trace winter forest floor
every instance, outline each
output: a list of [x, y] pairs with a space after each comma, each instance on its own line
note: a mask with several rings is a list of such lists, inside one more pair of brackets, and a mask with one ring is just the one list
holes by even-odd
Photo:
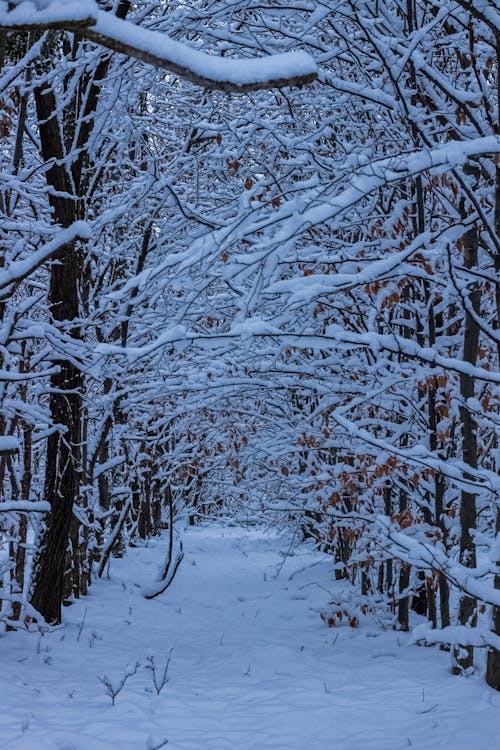
[[[170, 750], [435, 750], [497, 750], [500, 746], [500, 695], [485, 686], [482, 675], [460, 680], [450, 674], [448, 653], [408, 645], [408, 636], [366, 622], [359, 629], [326, 627], [318, 615], [338, 583], [332, 582], [331, 561], [303, 546], [282, 563], [287, 541], [263, 530], [215, 526], [190, 529], [185, 536], [186, 556], [172, 587], [152, 602], [143, 598], [138, 585], [153, 581], [164, 556], [164, 540], [156, 540], [111, 563], [110, 577], [94, 585], [89, 596], [64, 610], [64, 628], [43, 637], [25, 633], [11, 633], [0, 638], [0, 750], [148, 750], [163, 745]], [[106, 675], [116, 682], [138, 660], [141, 665], [125, 684], [113, 705], [97, 675]], [[168, 682], [157, 696], [146, 660], [151, 656], [160, 669], [164, 666], [172, 648]]]

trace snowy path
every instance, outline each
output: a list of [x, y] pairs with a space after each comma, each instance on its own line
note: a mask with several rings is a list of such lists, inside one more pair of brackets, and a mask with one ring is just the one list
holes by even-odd
[[[388, 631], [377, 635], [376, 628], [329, 630], [318, 617], [328, 595], [320, 586], [333, 587], [328, 560], [288, 579], [293, 572], [321, 558], [306, 549], [288, 559], [276, 580], [279, 552], [285, 542], [258, 530], [218, 528], [190, 530], [185, 537], [186, 558], [175, 582], [166, 595], [148, 603], [135, 585], [153, 580], [163, 555], [163, 542], [155, 541], [146, 549], [133, 549], [125, 560], [112, 561], [111, 578], [94, 586], [90, 596], [65, 610], [66, 627], [36, 642], [38, 637], [21, 633], [0, 637], [0, 750], [149, 750], [168, 738], [168, 750], [475, 750], [500, 748], [500, 695], [485, 687], [480, 676], [462, 680], [451, 676], [446, 653], [406, 645], [406, 636]], [[173, 647], [169, 682], [158, 697], [152, 690], [151, 675], [143, 666], [129, 679], [113, 707], [96, 675], [120, 676], [128, 664], [146, 660], [151, 653], [162, 666]]]

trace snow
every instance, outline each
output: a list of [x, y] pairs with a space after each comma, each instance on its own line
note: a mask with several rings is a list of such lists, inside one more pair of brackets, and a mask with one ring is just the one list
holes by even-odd
[[430, 644], [457, 644], [462, 646], [471, 645], [475, 647], [484, 647], [490, 644], [493, 648], [500, 649], [500, 637], [488, 630], [477, 627], [472, 628], [464, 626], [448, 626], [444, 628], [435, 630], [432, 627], [431, 623], [423, 623], [415, 627], [412, 631], [411, 642], [416, 643], [421, 641]]
[[12, 436], [8, 436], [4, 435], [5, 436], [0, 436], [0, 453], [5, 452], [10, 452], [18, 450], [20, 447], [20, 442], [16, 437]]
[[237, 322], [232, 325], [230, 332], [232, 336], [241, 336], [242, 339], [247, 339], [257, 335], [277, 335], [281, 332], [277, 327], [272, 325], [258, 316], [253, 318], [248, 318], [240, 322]]
[[[457, 142], [452, 142], [441, 145], [434, 149], [424, 149], [400, 156], [396, 160], [393, 156], [376, 161], [369, 161], [355, 170], [349, 180], [349, 186], [325, 200], [317, 201], [326, 191], [313, 189], [304, 208], [300, 207], [297, 200], [284, 201], [279, 211], [271, 216], [250, 225], [245, 225], [242, 230], [248, 235], [254, 232], [262, 232], [266, 239], [259, 245], [258, 249], [271, 245], [275, 246], [284, 245], [306, 229], [330, 222], [333, 231], [336, 222], [364, 198], [386, 185], [430, 170], [434, 173], [441, 173], [446, 170], [464, 163], [471, 156], [500, 153], [500, 136], [488, 136]], [[232, 236], [225, 230], [228, 237], [238, 238], [237, 227]], [[268, 229], [278, 227], [270, 237]]]
[[78, 2], [67, 2], [63, 0], [17, 0], [12, 8], [9, 2], [0, 2], [0, 23], [19, 26], [35, 23], [54, 23], [64, 21], [76, 21], [92, 18], [96, 11], [98, 5], [92, 0], [78, 0]]
[[[273, 294], [289, 294], [289, 304], [306, 303], [318, 296], [336, 291], [372, 283], [390, 276], [396, 271], [400, 272], [403, 265], [411, 256], [419, 250], [432, 247], [433, 241], [431, 232], [423, 232], [401, 252], [392, 252], [382, 259], [367, 263], [365, 267], [355, 273], [341, 273], [329, 274], [315, 273], [308, 276], [297, 276], [293, 278], [280, 280], [266, 287], [266, 292]], [[450, 242], [461, 238], [467, 229], [466, 224], [458, 224], [439, 234], [439, 242], [444, 246], [443, 241]]]
[[96, 14], [96, 24], [93, 31], [159, 58], [167, 59], [176, 66], [190, 71], [201, 78], [217, 81], [229, 82], [237, 86], [254, 83], [299, 76], [305, 76], [316, 73], [317, 67], [310, 55], [301, 52], [285, 53], [250, 59], [238, 60], [209, 55], [170, 38], [166, 34], [141, 28], [129, 22], [123, 21], [110, 14], [101, 11]]
[[19, 500], [15, 501], [10, 501], [0, 502], [0, 513], [7, 512], [23, 512], [27, 513], [34, 512], [39, 512], [44, 513], [50, 511], [50, 504], [45, 501], [26, 501]]
[[[326, 627], [318, 613], [342, 584], [332, 581], [332, 560], [303, 546], [283, 562], [280, 550], [288, 550], [289, 542], [261, 529], [213, 526], [190, 529], [184, 536], [186, 559], [168, 593], [148, 602], [139, 587], [152, 581], [165, 556], [165, 540], [153, 540], [147, 547], [133, 549], [125, 559], [111, 561], [110, 577], [94, 585], [89, 596], [64, 610], [64, 627], [42, 637], [24, 632], [10, 633], [0, 639], [0, 747], [12, 750], [148, 750], [167, 740], [169, 750], [433, 750], [493, 748], [500, 731], [500, 695], [485, 686], [481, 675], [463, 679], [451, 676], [448, 655], [436, 649], [408, 645], [408, 635], [380, 629], [377, 623], [368, 621], [358, 629]], [[136, 672], [127, 679], [113, 707], [99, 676], [116, 686], [140, 662]], [[168, 682], [157, 696], [150, 667], [153, 660], [161, 674], [169, 657]]]

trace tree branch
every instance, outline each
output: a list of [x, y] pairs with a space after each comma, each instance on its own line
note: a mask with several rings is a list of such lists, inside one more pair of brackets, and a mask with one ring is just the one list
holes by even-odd
[[6, 31], [19, 31], [57, 29], [74, 32], [104, 47], [168, 71], [202, 87], [234, 93], [244, 93], [262, 89], [280, 88], [288, 86], [301, 86], [317, 79], [317, 66], [311, 56], [303, 52], [284, 53], [257, 58], [233, 59], [207, 54], [175, 40], [164, 33], [142, 28], [129, 21], [120, 19], [112, 14], [99, 10], [95, 3], [82, 0], [77, 4], [69, 2], [63, 6], [59, 3], [52, 3], [43, 9], [38, 9], [30, 2], [24, 0], [12, 10], [6, 10], [7, 3], [0, 2], [0, 29]]

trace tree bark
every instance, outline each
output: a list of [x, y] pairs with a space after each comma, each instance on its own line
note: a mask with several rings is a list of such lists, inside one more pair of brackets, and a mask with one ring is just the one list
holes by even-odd
[[[475, 377], [461, 372], [460, 377], [460, 393], [462, 400], [460, 411], [462, 434], [462, 456], [465, 463], [476, 469], [478, 461], [477, 424], [466, 401], [475, 396]], [[460, 562], [467, 567], [476, 567], [476, 549], [473, 534], [476, 527], [476, 495], [468, 490], [461, 491], [460, 515], [461, 534], [460, 539]], [[475, 365], [477, 360], [479, 343], [479, 327], [473, 316], [465, 309], [463, 361]], [[464, 266], [470, 269], [478, 265], [478, 236], [476, 227], [472, 227], [463, 237]], [[477, 619], [477, 606], [476, 599], [468, 594], [461, 594], [458, 617], [460, 625], [475, 626]], [[454, 661], [452, 671], [458, 675], [473, 667], [473, 647], [469, 645], [454, 647]], [[469, 300], [475, 313], [479, 314], [481, 294], [480, 288], [476, 283], [470, 291]]]
[[[500, 651], [490, 647], [487, 656], [486, 679], [487, 684], [500, 691]], [[500, 239], [500, 164], [496, 163], [495, 206], [494, 224], [496, 237]], [[500, 257], [498, 253], [495, 258], [496, 285], [495, 290], [496, 314], [496, 329], [500, 330]], [[500, 637], [500, 607], [494, 605], [492, 615], [492, 631]], [[497, 69], [500, 62], [500, 33], [496, 33], [496, 49]], [[500, 76], [497, 75], [497, 97], [498, 110], [500, 114]], [[496, 536], [500, 535], [500, 507], [496, 515]], [[495, 575], [494, 584], [495, 589], [500, 590], [500, 575]], [[500, 342], [497, 348], [498, 365], [500, 368]], [[500, 132], [500, 124], [497, 120], [496, 127], [496, 133]], [[500, 565], [499, 560], [496, 565]]]
[[[48, 623], [60, 623], [66, 554], [75, 498], [78, 494], [79, 478], [79, 443], [81, 432], [81, 420], [83, 376], [72, 360], [62, 358], [58, 363], [61, 371], [51, 376], [50, 389], [50, 410], [52, 421], [61, 428], [48, 437], [44, 494], [51, 506], [34, 565], [34, 583], [32, 603]], [[75, 195], [61, 132], [62, 128], [57, 112], [57, 103], [54, 91], [45, 87], [34, 90], [42, 153], [45, 162], [52, 164], [46, 173], [50, 202], [56, 223], [66, 228], [82, 216], [81, 200]], [[50, 269], [49, 308], [52, 319], [57, 323], [76, 321], [79, 315], [79, 287], [82, 265], [82, 251], [75, 244], [62, 248]], [[75, 339], [81, 338], [79, 329], [76, 323], [67, 332]]]

